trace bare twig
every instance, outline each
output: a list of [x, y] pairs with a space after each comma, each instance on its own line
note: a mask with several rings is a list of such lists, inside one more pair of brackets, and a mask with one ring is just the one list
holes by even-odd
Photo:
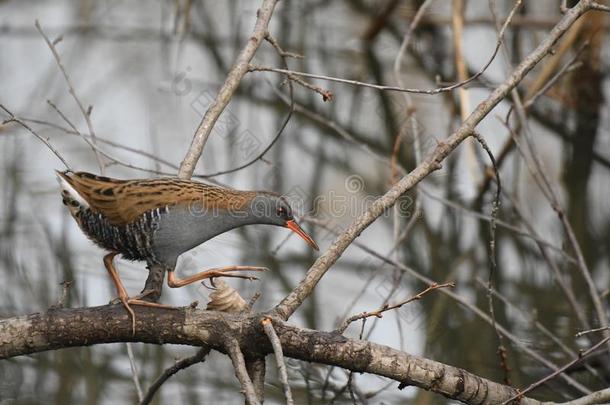
[[554, 53], [547, 63], [543, 66], [540, 72], [529, 86], [524, 98], [528, 99], [542, 87], [554, 73], [566, 54], [572, 47], [572, 46], [577, 39], [586, 22], [584, 18], [576, 22], [567, 32], [565, 37], [558, 46]]
[[265, 36], [265, 40], [267, 40], [276, 50], [281, 57], [300, 59], [304, 59], [303, 55], [291, 52], [288, 52], [284, 50], [283, 49], [277, 40], [268, 32], [267, 32]]
[[560, 405], [587, 405], [606, 404], [610, 402], [610, 387], [602, 390], [594, 392], [590, 394], [570, 401], [564, 402]]
[[240, 383], [242, 391], [246, 399], [247, 405], [259, 405], [261, 404], [256, 393], [253, 383], [248, 374], [244, 357], [242, 352], [236, 339], [230, 336], [225, 343], [225, 346], [227, 353], [231, 359], [235, 372], [235, 374]]
[[465, 80], [451, 85], [434, 89], [422, 89], [406, 88], [398, 86], [393, 86], [379, 85], [353, 80], [290, 70], [258, 66], [251, 66], [249, 70], [254, 71], [272, 72], [324, 80], [351, 85], [371, 88], [384, 91], [392, 91], [419, 94], [425, 94], [432, 95], [450, 91], [463, 86], [479, 78], [492, 63], [500, 48], [502, 41], [502, 37], [513, 16], [522, 0], [518, 0], [516, 5], [507, 18], [501, 30], [501, 36], [498, 40], [495, 48], [491, 56], [482, 68], [472, 76]]
[[575, 334], [575, 337], [579, 337], [583, 336], [587, 334], [599, 332], [609, 330], [610, 328], [610, 327], [606, 326], [606, 327], [597, 328], [581, 331]]
[[[577, 263], [577, 267], [585, 281], [600, 327], [609, 327], [604, 304], [601, 299], [600, 294], [594, 281], [577, 238], [561, 204], [560, 199], [554, 189], [537, 152], [533, 143], [530, 138], [528, 128], [524, 125], [524, 136], [529, 152], [529, 160], [524, 149], [520, 147], [519, 142], [512, 132], [513, 139], [524, 159], [529, 170], [552, 208], [556, 213], [563, 227], [569, 242], [576, 256]], [[526, 120], [524, 110], [517, 95], [515, 95], [517, 100], [516, 107], [517, 114], [524, 124]], [[582, 4], [588, 5], [590, 2], [583, 1], [569, 11], [566, 15]], [[610, 331], [605, 331], [604, 336], [610, 338]], [[610, 355], [610, 339], [607, 346]], [[527, 162], [531, 159], [531, 165]]]
[[301, 283], [276, 306], [275, 312], [284, 319], [289, 318], [310, 294], [324, 275], [354, 240], [358, 236], [383, 213], [396, 202], [399, 197], [412, 188], [431, 173], [441, 168], [440, 163], [460, 144], [471, 135], [477, 125], [523, 78], [539, 61], [551, 51], [553, 45], [570, 27], [575, 21], [589, 9], [587, 1], [582, 1], [569, 10], [551, 31], [534, 50], [515, 69], [513, 73], [484, 100], [475, 109], [456, 131], [446, 141], [439, 143], [435, 150], [418, 166], [383, 195], [372, 203], [368, 210], [361, 215], [339, 236], [335, 240], [328, 250], [316, 260]]
[[309, 83], [300, 78], [295, 75], [289, 74], [285, 74], [288, 80], [294, 82], [305, 88], [313, 91], [319, 94], [322, 98], [324, 102], [332, 101], [335, 95], [329, 90], [324, 89], [320, 87]]
[[[542, 238], [528, 227], [527, 232], [507, 222], [497, 219], [496, 220], [496, 225], [512, 232], [520, 236], [533, 240], [541, 246], [546, 247], [561, 255], [567, 262], [575, 264], [577, 263], [575, 258], [566, 253], [562, 247], [557, 246]], [[421, 188], [423, 194], [424, 194], [431, 199], [439, 202], [452, 209], [461, 211], [466, 214], [483, 220], [491, 223], [491, 216], [483, 214], [438, 195], [433, 194], [427, 187], [423, 186]]]
[[[294, 75], [287, 74], [286, 77], [290, 80], [300, 85], [321, 95], [324, 101], [332, 101], [333, 97], [333, 93], [328, 90], [323, 89], [317, 86], [311, 84], [305, 81]], [[295, 58], [303, 58], [303, 56], [298, 54], [284, 51], [277, 40], [268, 32], [267, 32], [265, 36], [265, 40], [269, 42], [276, 50], [279, 56], [283, 59], [284, 63], [284, 68], [288, 70], [286, 59], [290, 57]], [[248, 71], [251, 71], [252, 65], [248, 65]]]
[[247, 371], [253, 384], [257, 397], [262, 404], [264, 401], [264, 395], [266, 366], [265, 357], [255, 358], [257, 359], [247, 361], [246, 364]]
[[[523, 103], [523, 107], [527, 110], [537, 101], [539, 97], [546, 93], [549, 89], [555, 85], [557, 81], [567, 73], [572, 71], [583, 65], [581, 62], [576, 62], [576, 60], [580, 55], [584, 49], [584, 43], [583, 46], [571, 57], [569, 61], [560, 68], [542, 87]], [[513, 146], [513, 141], [511, 136], [505, 143], [498, 154], [498, 164], [500, 167], [507, 156], [508, 156]], [[487, 172], [485, 177], [482, 183], [479, 187], [480, 192], [478, 193], [481, 195], [487, 190], [492, 178], [490, 172]], [[514, 106], [510, 106], [504, 122], [509, 122], [510, 116], [514, 110]], [[601, 156], [597, 156], [598, 159]]]
[[291, 118], [294, 111], [294, 96], [293, 85], [289, 80], [288, 84], [289, 90], [289, 98], [290, 102], [289, 106], [289, 110], [285, 118], [280, 127], [271, 141], [259, 154], [246, 163], [245, 163], [234, 168], [213, 173], [202, 176], [202, 177], [207, 178], [215, 177], [221, 175], [235, 172], [243, 169], [248, 167], [258, 161], [262, 159], [267, 153], [275, 144], [279, 139], [283, 133]]
[[[73, 98], [82, 114], [87, 124], [92, 144], [96, 145], [96, 138], [90, 115], [90, 107], [88, 111], [82, 103], [76, 94], [75, 88], [68, 73], [67, 72], [55, 47], [56, 41], [51, 42], [48, 37], [44, 32], [38, 20], [35, 20], [35, 26], [51, 51], [60, 70], [69, 88], [69, 92]], [[105, 166], [101, 157], [97, 150], [93, 148], [94, 153], [96, 157], [100, 171], [103, 175]]]
[[519, 391], [519, 395], [517, 395], [503, 402], [502, 405], [505, 405], [510, 403], [514, 400], [521, 397], [527, 393], [538, 387], [543, 384], [552, 379], [569, 368], [583, 360], [583, 359], [603, 345], [610, 341], [610, 335], [597, 343], [585, 351], [581, 353], [577, 357], [560, 368], [547, 376], [541, 379], [536, 382], [531, 384], [526, 388]]
[[[329, 118], [309, 109], [305, 106], [295, 102], [295, 111], [316, 123], [331, 130], [366, 153], [374, 159], [390, 167], [390, 164], [385, 156], [375, 151], [365, 144], [357, 140], [351, 133], [336, 122]], [[275, 93], [285, 104], [289, 105], [291, 101], [285, 95], [274, 88]], [[403, 176], [405, 173], [402, 167], [396, 166], [396, 170], [400, 172]]]
[[248, 302], [247, 306], [248, 310], [252, 310], [253, 307], [258, 299], [262, 296], [262, 292], [261, 291], [257, 291], [250, 299]]
[[143, 394], [139, 379], [139, 374], [131, 342], [126, 342], [126, 347], [132, 375], [132, 380], [134, 384], [136, 391], [138, 399], [141, 402], [143, 399]]
[[[464, 58], [463, 51], [463, 43], [462, 38], [464, 23], [464, 0], [453, 0], [452, 5], [452, 24], [453, 36], [454, 58], [458, 82], [466, 80], [468, 76], [468, 72]], [[467, 90], [463, 87], [459, 87], [458, 92], [460, 103], [460, 115], [462, 120], [466, 119], [470, 110], [470, 104]], [[471, 152], [473, 149], [470, 142], [469, 143]]]
[[[581, 304], [578, 300], [571, 285], [565, 279], [558, 265], [547, 250], [548, 245], [545, 247], [541, 241], [537, 232], [533, 225], [527, 219], [524, 212], [514, 199], [508, 194], [505, 195], [511, 200], [513, 210], [515, 211], [534, 239], [542, 255], [542, 256], [554, 273], [556, 282], [562, 290], [570, 306], [574, 312], [582, 328], [588, 328], [589, 324]], [[568, 256], [571, 258], [570, 263], [577, 264], [576, 260]]]
[[[372, 249], [364, 244], [354, 240], [353, 245], [372, 256], [412, 276], [416, 279], [428, 285], [435, 283], [435, 281], [423, 275], [414, 269], [392, 259]], [[498, 323], [496, 328], [513, 344], [536, 361], [552, 370], [557, 370], [558, 366], [556, 365], [545, 356], [535, 351], [528, 345], [524, 344], [522, 340]], [[491, 325], [492, 320], [485, 312], [462, 297], [448, 289], [440, 289], [439, 292], [444, 294], [464, 307], [485, 322]], [[585, 394], [589, 394], [590, 390], [567, 374], [562, 373], [560, 377], [576, 389]], [[332, 233], [337, 234], [340, 233], [316, 220], [310, 220], [307, 222], [312, 222], [323, 227]]]
[[594, 2], [592, 3], [591, 4], [591, 8], [598, 11], [610, 12], [610, 6], [599, 4], [601, 3]]
[[198, 160], [217, 120], [229, 102], [237, 88], [243, 76], [247, 73], [249, 64], [260, 45], [266, 34], [273, 11], [278, 0], [263, 0], [261, 7], [257, 12], [257, 18], [254, 29], [248, 40], [246, 45], [237, 58], [217, 96], [211, 104], [203, 117], [201, 122], [196, 131], [187, 153], [180, 167], [178, 177], [182, 179], [189, 179], [193, 173]]
[[499, 171], [494, 155], [484, 139], [476, 130], [472, 135], [479, 143], [485, 151], [490, 159], [495, 176], [497, 187], [492, 206], [489, 225], [490, 236], [489, 245], [489, 255], [490, 267], [488, 279], [487, 292], [488, 306], [493, 328], [498, 340], [498, 344], [497, 353], [500, 359], [500, 365], [504, 372], [504, 383], [511, 386], [509, 373], [510, 369], [507, 363], [506, 348], [503, 342], [503, 337], [496, 327], [496, 318], [493, 301], [493, 280], [497, 271], [496, 252], [496, 223], [500, 204], [501, 186]]
[[[419, 8], [405, 34], [393, 65], [393, 71], [395, 80], [401, 87], [405, 87], [402, 77], [400, 73], [403, 59], [413, 34], [425, 12], [434, 0], [426, 0]], [[404, 93], [404, 97], [406, 104], [406, 110], [413, 139], [414, 160], [416, 166], [420, 164], [422, 152], [419, 127], [415, 116], [416, 110], [412, 97], [409, 93]], [[395, 243], [397, 246], [401, 239], [406, 237], [418, 218], [421, 212], [421, 200], [419, 187], [417, 187], [415, 195], [415, 205], [412, 217], [410, 219], [402, 234], [397, 236]], [[398, 135], [396, 144], [397, 148], [402, 138]], [[396, 166], [392, 165], [394, 171]]]
[[348, 328], [350, 324], [358, 320], [364, 320], [365, 318], [372, 317], [382, 318], [384, 312], [400, 308], [405, 305], [414, 301], [420, 300], [426, 294], [437, 289], [446, 288], [451, 288], [455, 287], [455, 282], [442, 283], [444, 284], [432, 283], [424, 290], [411, 297], [399, 302], [395, 304], [386, 304], [376, 310], [368, 312], [364, 312], [353, 316], [343, 321], [339, 328], [337, 328], [336, 332], [342, 334]]
[[[96, 138], [97, 142], [103, 144], [119, 149], [127, 151], [147, 158], [153, 161], [167, 166], [178, 171], [179, 166], [169, 161], [159, 157], [156, 154], [152, 153], [120, 143], [109, 140], [98, 135]], [[20, 117], [24, 122], [28, 122], [46, 126], [59, 130], [67, 134], [91, 139], [91, 135], [80, 132], [72, 128], [68, 128], [48, 121], [32, 118]], [[160, 174], [164, 174], [160, 169], [155, 170]], [[100, 148], [100, 153], [104, 153], [103, 152]], [[198, 176], [195, 173], [193, 177]], [[170, 175], [169, 172], [165, 174]]]
[[193, 365], [204, 361], [205, 357], [209, 354], [211, 349], [205, 346], [198, 350], [198, 351], [195, 355], [178, 360], [175, 364], [165, 370], [153, 383], [149, 388], [142, 400], [140, 401], [140, 405], [147, 405], [151, 403], [154, 396], [160, 387], [172, 376], [181, 370], [185, 369]]
[[290, 387], [283, 353], [280, 341], [276, 333], [271, 318], [264, 318], [262, 321], [263, 328], [265, 333], [268, 337], [272, 345], [278, 369], [280, 380], [283, 386], [284, 393], [287, 405], [293, 405], [294, 403]]
[[[577, 356], [577, 353], [565, 344], [562, 339], [551, 331], [538, 321], [535, 314], [537, 313], [536, 309], [529, 308], [526, 310], [522, 309], [517, 305], [510, 302], [508, 298], [496, 290], [491, 292], [505, 305], [512, 311], [519, 313], [524, 320], [532, 325], [553, 342], [567, 355], [572, 357]], [[588, 364], [584, 364], [584, 367], [601, 382], [605, 382], [599, 372]], [[483, 280], [477, 277], [475, 280], [477, 284], [484, 289], [487, 290], [487, 283]]]
[[11, 111], [7, 109], [4, 105], [0, 104], [0, 108], [8, 114], [10, 118], [2, 122], [3, 125], [12, 122], [14, 122], [20, 125], [46, 145], [64, 165], [69, 171], [70, 167], [66, 161], [61, 155], [57, 149], [50, 143], [48, 139], [41, 136], [23, 121], [15, 116]]
[[66, 307], [66, 303], [69, 297], [70, 290], [73, 283], [72, 281], [64, 281], [59, 284], [62, 286], [62, 291], [57, 303], [51, 306], [50, 309], [55, 309], [64, 308]]
[[[54, 127], [68, 133], [80, 136], [91, 148], [104, 157], [112, 164], [116, 164], [125, 167], [136, 170], [159, 175], [171, 176], [175, 173], [151, 169], [135, 165], [120, 159], [112, 155], [100, 148], [97, 144], [92, 142], [93, 138], [91, 135], [86, 135], [80, 132], [64, 113], [51, 101], [47, 99], [47, 102], [62, 119], [70, 126], [71, 130], [54, 124], [38, 120], [28, 120], [30, 121]], [[152, 156], [151, 154], [131, 148], [106, 140], [96, 137], [96, 140], [118, 148], [122, 148], [145, 156], [150, 157], [157, 161], [160, 161], [169, 166], [177, 169], [178, 167], [168, 162]], [[197, 175], [197, 177], [206, 177], [206, 175]]]

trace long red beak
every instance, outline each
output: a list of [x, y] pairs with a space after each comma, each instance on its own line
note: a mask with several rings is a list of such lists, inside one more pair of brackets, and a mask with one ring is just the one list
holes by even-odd
[[290, 220], [286, 222], [286, 227], [290, 229], [304, 239], [311, 247], [317, 251], [319, 250], [319, 248], [315, 241], [299, 226], [297, 222], [293, 220]]

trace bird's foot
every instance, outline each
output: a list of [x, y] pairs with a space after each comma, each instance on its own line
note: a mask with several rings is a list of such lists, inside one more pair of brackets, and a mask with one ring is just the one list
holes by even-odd
[[209, 274], [210, 283], [215, 287], [214, 283], [214, 279], [218, 277], [223, 277], [238, 278], [245, 279], [251, 281], [258, 280], [258, 277], [250, 275], [234, 274], [234, 272], [250, 271], [263, 272], [268, 271], [268, 268], [264, 267], [252, 266], [228, 266], [220, 268], [212, 269], [208, 270]]
[[155, 308], [174, 309], [179, 309], [181, 308], [169, 305], [168, 305], [137, 299], [133, 298], [135, 299], [129, 299], [128, 302], [131, 305], [135, 305], [151, 307]]
[[180, 309], [178, 307], [146, 301], [140, 299], [141, 296], [145, 296], [148, 294], [146, 292], [144, 293], [132, 298], [128, 297], [119, 297], [111, 301], [111, 304], [116, 304], [121, 303], [125, 308], [129, 314], [132, 321], [132, 335], [135, 335], [136, 324], [136, 320], [135, 313], [131, 307], [131, 305], [136, 305], [156, 308], [171, 309]]
[[125, 294], [126, 295], [121, 295], [117, 298], [125, 308], [129, 314], [130, 317], [132, 322], [132, 336], [135, 336], [136, 325], [136, 321], [135, 314], [133, 310], [130, 306], [130, 302], [129, 297]]
[[[126, 298], [129, 302], [133, 300], [145, 301], [146, 300], [142, 300], [150, 295], [155, 293], [155, 291], [153, 290], [146, 290], [141, 293], [133, 297], [126, 297]], [[110, 301], [110, 305], [118, 304], [119, 303], [123, 300], [119, 297], [116, 298]]]
[[201, 280], [210, 279], [213, 285], [213, 279], [219, 277], [225, 277], [240, 278], [250, 280], [258, 280], [258, 277], [252, 276], [250, 275], [236, 274], [237, 272], [250, 271], [256, 271], [261, 272], [269, 270], [265, 267], [247, 266], [227, 266], [225, 267], [213, 268], [183, 279], [179, 279], [175, 276], [174, 271], [168, 271], [168, 285], [172, 288], [178, 288]]

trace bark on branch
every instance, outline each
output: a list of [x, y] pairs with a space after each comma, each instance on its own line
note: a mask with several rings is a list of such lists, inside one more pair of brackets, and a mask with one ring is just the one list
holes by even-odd
[[[268, 318], [269, 314], [231, 314], [190, 308], [170, 309], [135, 307], [137, 314], [136, 334], [132, 335], [131, 320], [120, 305], [108, 305], [88, 308], [60, 309], [0, 320], [0, 359], [68, 347], [127, 341], [157, 344], [180, 344], [196, 346], [208, 346], [226, 354], [226, 342], [230, 339], [236, 339], [246, 361], [256, 360], [274, 351], [263, 329], [262, 320]], [[286, 357], [341, 367], [356, 372], [364, 372], [386, 377], [399, 382], [401, 387], [412, 385], [470, 404], [491, 403], [501, 403], [518, 394], [513, 388], [492, 382], [461, 369], [370, 342], [350, 339], [338, 334], [300, 328], [273, 317], [272, 321]], [[524, 397], [520, 404], [539, 404], [536, 400]]]

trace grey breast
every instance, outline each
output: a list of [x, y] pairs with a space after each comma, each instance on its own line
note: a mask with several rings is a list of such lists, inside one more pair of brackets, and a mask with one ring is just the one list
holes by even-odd
[[178, 256], [187, 251], [218, 235], [236, 227], [250, 223], [250, 219], [245, 215], [233, 214], [229, 215], [223, 210], [206, 210], [197, 205], [188, 206], [172, 206], [165, 210], [159, 218], [157, 228], [154, 234], [152, 245], [155, 259], [171, 268], [175, 267]]

